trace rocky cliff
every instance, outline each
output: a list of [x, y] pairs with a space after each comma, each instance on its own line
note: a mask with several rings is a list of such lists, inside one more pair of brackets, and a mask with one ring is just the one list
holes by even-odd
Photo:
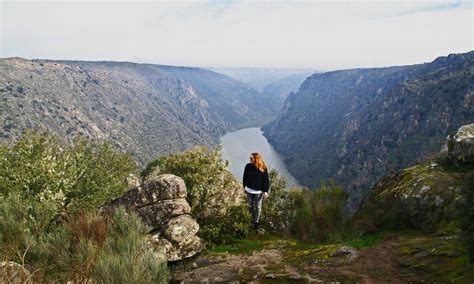
[[409, 228], [421, 230], [428, 233], [451, 230], [459, 224], [458, 219], [467, 212], [463, 213], [463, 206], [472, 207], [474, 204], [463, 205], [466, 201], [467, 193], [474, 189], [474, 145], [472, 141], [474, 137], [474, 123], [460, 128], [455, 135], [455, 147], [450, 146], [451, 140], [446, 141], [448, 152], [444, 152], [439, 156], [382, 178], [371, 188], [368, 195], [362, 202], [354, 217], [356, 227], [363, 232], [369, 231], [376, 228]]
[[120, 149], [131, 152], [140, 163], [144, 164], [156, 155], [185, 149], [195, 144], [214, 145], [225, 131], [268, 120], [268, 113], [258, 107], [261, 97], [259, 93], [229, 77], [202, 69], [121, 62], [90, 62], [29, 60], [17, 58], [0, 59], [0, 139], [16, 137], [25, 129], [40, 129], [57, 133], [67, 141], [77, 134], [81, 134], [93, 139], [105, 139], [111, 141]]
[[313, 75], [304, 82], [298, 92], [289, 96], [281, 113], [276, 120], [263, 128], [266, 137], [275, 148], [285, 156], [289, 171], [305, 186], [315, 187], [321, 179], [333, 178], [349, 192], [353, 209], [359, 203], [369, 187], [383, 175], [408, 166], [437, 152], [449, 133], [454, 133], [459, 126], [474, 121], [474, 51], [463, 54], [455, 54], [439, 58], [430, 63], [408, 66], [337, 71]]

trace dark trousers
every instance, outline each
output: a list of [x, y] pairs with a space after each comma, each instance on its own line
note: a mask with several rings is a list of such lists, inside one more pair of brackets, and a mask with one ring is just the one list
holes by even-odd
[[262, 201], [263, 194], [255, 194], [245, 193], [247, 194], [248, 202], [249, 213], [251, 214], [253, 222], [258, 223], [260, 217]]

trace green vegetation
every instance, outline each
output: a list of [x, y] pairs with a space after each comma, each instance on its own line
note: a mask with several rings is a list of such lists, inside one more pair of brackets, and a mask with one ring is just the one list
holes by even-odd
[[341, 241], [345, 245], [353, 247], [357, 249], [359, 249], [373, 246], [374, 245], [380, 241], [383, 236], [384, 236], [385, 232], [381, 231], [379, 231], [372, 234], [369, 234], [352, 238], [348, 238]]
[[250, 235], [251, 230], [250, 223], [251, 217], [248, 212], [247, 205], [243, 203], [242, 205], [229, 207], [224, 213], [211, 216], [202, 222], [201, 228], [198, 234], [207, 241], [210, 245], [217, 244], [229, 244], [244, 239]]
[[96, 213], [98, 206], [127, 190], [125, 177], [136, 168], [130, 156], [116, 152], [107, 143], [95, 144], [81, 138], [76, 139], [72, 146], [65, 146], [60, 143], [59, 139], [48, 134], [26, 133], [14, 145], [0, 145], [0, 216], [0, 257], [2, 261], [13, 261], [31, 273], [30, 278], [37, 282], [86, 282], [91, 280], [106, 282], [124, 282], [124, 279], [142, 283], [167, 283], [168, 275], [166, 264], [161, 260], [155, 259], [146, 242], [144, 225], [134, 213], [125, 214], [124, 210], [119, 210], [108, 220]]
[[321, 242], [329, 240], [340, 241], [348, 229], [348, 224], [343, 215], [343, 207], [347, 197], [346, 193], [332, 181], [324, 183], [318, 188], [313, 191], [296, 189], [290, 192], [289, 197], [289, 202], [292, 203], [292, 209], [290, 213], [290, 230], [292, 235], [306, 241], [315, 242]]
[[256, 239], [242, 239], [227, 245], [220, 245], [216, 246], [210, 250], [210, 252], [215, 253], [222, 253], [243, 254], [248, 254], [255, 251], [261, 250], [264, 246], [264, 244], [262, 240]]
[[221, 159], [221, 149], [212, 149], [202, 146], [197, 146], [187, 151], [160, 157], [149, 163], [141, 175], [145, 180], [159, 174], [170, 173], [181, 177], [185, 182], [187, 190], [187, 199], [191, 207], [193, 217], [197, 219], [201, 227], [199, 234], [211, 245], [229, 243], [247, 237], [250, 231], [250, 219], [246, 205], [243, 201], [243, 194], [241, 186], [227, 170], [228, 162]]
[[474, 173], [472, 173], [466, 178], [467, 182], [467, 187], [464, 189], [462, 206], [459, 211], [459, 215], [461, 227], [464, 239], [466, 244], [469, 257], [469, 261], [471, 264], [471, 266], [474, 266], [474, 207]]
[[213, 212], [223, 208], [218, 199], [232, 180], [226, 178], [228, 163], [221, 160], [221, 149], [213, 150], [203, 146], [197, 146], [187, 151], [160, 157], [148, 164], [141, 174], [142, 178], [146, 179], [153, 175], [168, 173], [176, 175], [182, 178], [185, 182], [187, 190], [187, 199], [191, 207], [193, 216], [199, 220], [205, 220]]
[[21, 194], [21, 198], [51, 203], [54, 208], [54, 215], [94, 210], [106, 201], [121, 194], [127, 189], [124, 177], [137, 169], [133, 160], [129, 155], [118, 153], [107, 143], [94, 144], [83, 138], [76, 138], [71, 146], [66, 146], [55, 136], [44, 133], [26, 133], [11, 147], [5, 144], [0, 145], [0, 196], [7, 196], [13, 193]]

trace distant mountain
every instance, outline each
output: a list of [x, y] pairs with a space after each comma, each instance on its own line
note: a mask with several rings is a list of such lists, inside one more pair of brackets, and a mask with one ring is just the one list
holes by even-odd
[[29, 60], [18, 58], [0, 59], [0, 139], [18, 136], [23, 129], [41, 129], [57, 133], [66, 140], [79, 133], [94, 139], [104, 139], [112, 141], [116, 146], [132, 153], [142, 165], [157, 155], [185, 149], [194, 144], [216, 145], [220, 136], [226, 131], [250, 125], [258, 125], [270, 119], [269, 112], [259, 107], [262, 103], [261, 94], [232, 78], [203, 69], [117, 62], [92, 62]]
[[297, 74], [306, 73], [310, 73], [313, 71], [309, 69], [290, 69], [268, 68], [252, 68], [240, 67], [242, 68], [234, 67], [223, 67], [217, 68], [207, 68], [209, 69], [236, 79], [244, 83], [257, 90], [262, 92], [266, 86], [272, 83], [280, 80], [286, 77]]
[[290, 173], [304, 185], [310, 187], [315, 187], [321, 179], [333, 178], [345, 187], [349, 193], [353, 205], [357, 204], [366, 193], [367, 189], [379, 178], [385, 174], [403, 168], [437, 152], [447, 135], [454, 132], [459, 126], [474, 122], [474, 51], [463, 54], [455, 54], [439, 58], [430, 63], [408, 66], [336, 71], [313, 75], [304, 82], [298, 92], [288, 97], [281, 113], [276, 120], [263, 127], [264, 134], [275, 148], [286, 157], [286, 162]]
[[274, 109], [276, 111], [280, 111], [284, 104], [285, 99], [293, 92], [297, 92], [301, 84], [310, 76], [315, 73], [311, 72], [291, 75], [279, 80], [271, 83], [266, 86], [263, 91], [263, 95]]

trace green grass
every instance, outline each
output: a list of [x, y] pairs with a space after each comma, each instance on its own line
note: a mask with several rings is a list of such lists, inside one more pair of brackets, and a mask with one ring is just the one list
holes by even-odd
[[261, 240], [251, 239], [244, 239], [228, 245], [222, 245], [216, 246], [212, 249], [208, 251], [210, 252], [217, 253], [226, 253], [224, 252], [235, 254], [249, 254], [254, 251], [258, 251], [262, 249], [264, 246], [262, 241]]
[[363, 236], [352, 239], [343, 240], [342, 243], [345, 245], [353, 247], [357, 249], [365, 248], [368, 247], [372, 246], [376, 244], [381, 240], [385, 233], [384, 231], [380, 231], [373, 234]]

